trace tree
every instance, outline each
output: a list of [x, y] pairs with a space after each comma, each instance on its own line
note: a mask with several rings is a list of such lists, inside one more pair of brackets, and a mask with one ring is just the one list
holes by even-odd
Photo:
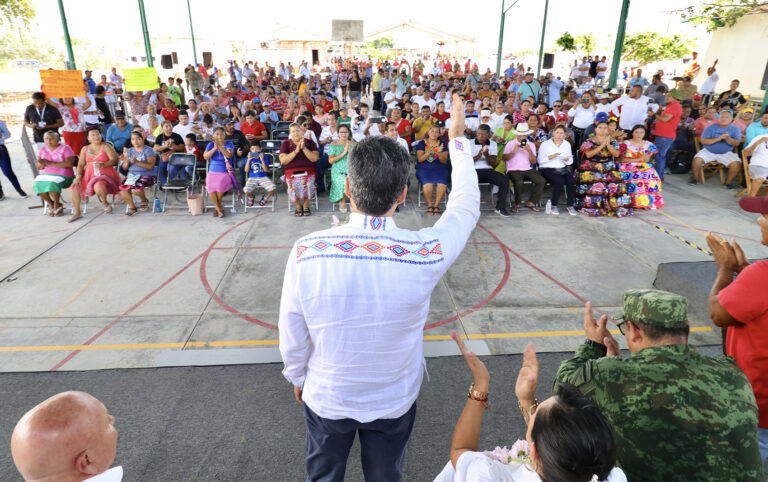
[[576, 46], [574, 37], [567, 31], [557, 39], [555, 43], [561, 50], [574, 53], [575, 55]]
[[693, 41], [685, 35], [679, 34], [668, 36], [659, 36], [659, 33], [647, 31], [629, 35], [626, 36], [624, 42], [622, 60], [635, 61], [639, 62], [639, 67], [654, 61], [670, 60], [682, 58], [686, 54], [690, 52], [693, 46]]
[[574, 37], [567, 31], [555, 41], [556, 45], [561, 48], [561, 50], [573, 53], [577, 58], [583, 56], [593, 53], [596, 47], [597, 43], [595, 36], [591, 34], [580, 34]]
[[383, 37], [370, 41], [363, 45], [363, 48], [368, 48], [381, 49], [394, 48], [394, 43], [392, 37]]
[[26, 26], [29, 25], [30, 20], [35, 17], [35, 11], [34, 9], [28, 0], [0, 0], [0, 25], [6, 25], [15, 21], [17, 21]]
[[705, 25], [709, 33], [719, 28], [726, 26], [730, 28], [736, 23], [738, 19], [746, 15], [757, 13], [768, 13], [768, 1], [764, 0], [712, 0], [698, 5], [690, 6], [680, 10], [677, 10], [685, 20], [683, 20]]

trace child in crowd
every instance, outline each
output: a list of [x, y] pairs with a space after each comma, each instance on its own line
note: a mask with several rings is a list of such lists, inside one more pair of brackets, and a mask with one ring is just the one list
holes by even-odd
[[619, 127], [618, 120], [614, 117], [610, 117], [608, 122], [609, 134], [611, 138], [617, 140], [618, 142], [622, 142], [626, 139], [627, 135], [624, 131], [618, 128]]
[[269, 177], [269, 166], [264, 157], [259, 141], [253, 141], [250, 145], [250, 150], [245, 168], [248, 177], [245, 185], [244, 190], [247, 195], [247, 206], [254, 206], [254, 193], [257, 188], [261, 187], [267, 191], [262, 197], [258, 204], [264, 207], [277, 188]]
[[203, 158], [202, 151], [196, 144], [197, 139], [195, 133], [190, 133], [185, 136], [185, 152], [189, 154], [194, 154], [196, 157], [197, 163], [200, 167], [205, 165]]

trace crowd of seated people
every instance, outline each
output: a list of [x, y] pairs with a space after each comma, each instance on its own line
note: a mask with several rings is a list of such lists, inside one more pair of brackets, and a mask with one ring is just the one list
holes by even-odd
[[[167, 183], [170, 155], [195, 150], [184, 139], [193, 134], [202, 168], [206, 166], [205, 152], [214, 148], [214, 131], [220, 126], [233, 149], [228, 159], [238, 189], [247, 183], [246, 163], [251, 145], [275, 138], [295, 147], [296, 140], [306, 139], [301, 148], [318, 155], [303, 156], [290, 168], [292, 152], [270, 152], [276, 157], [269, 170], [281, 169], [291, 202], [299, 201], [297, 216], [310, 216], [308, 201], [326, 190], [345, 209], [341, 186], [344, 161], [330, 162], [340, 126], [348, 125], [353, 143], [373, 135], [385, 135], [386, 123], [392, 121], [412, 156], [428, 215], [440, 215], [452, 164], [447, 152], [439, 153], [441, 132], [450, 127], [450, 93], [458, 90], [466, 106], [465, 134], [475, 146], [492, 142], [496, 161], [491, 167], [487, 155], [477, 159], [481, 166], [509, 176], [509, 186], [482, 174], [496, 195], [495, 212], [505, 218], [525, 207], [539, 213], [546, 185], [552, 188], [550, 213], [556, 216], [563, 188], [569, 213], [596, 216], [628, 216], [638, 209], [656, 209], [664, 206], [662, 187], [666, 168], [680, 169], [680, 163], [669, 164], [687, 151], [692, 186], [719, 169], [727, 170], [726, 187], [740, 190], [745, 184], [741, 153], [753, 159], [749, 167], [750, 189], [760, 189], [768, 171], [762, 148], [768, 129], [768, 114], [757, 115], [738, 91], [738, 80], [719, 96], [709, 95], [707, 106], [687, 77], [673, 85], [659, 73], [647, 82], [640, 69], [627, 79], [628, 91], [599, 89], [605, 78], [604, 60], [591, 56], [575, 64], [567, 80], [548, 74], [536, 79], [529, 67], [512, 64], [498, 78], [488, 70], [482, 75], [475, 63], [458, 63], [455, 59], [375, 61], [370, 59], [333, 59], [326, 67], [286, 64], [230, 63], [227, 72], [190, 66], [185, 70], [186, 90], [181, 79], [170, 78], [153, 92], [124, 92], [122, 105], [108, 118], [98, 115], [99, 95], [84, 97], [81, 104], [72, 99], [41, 99], [48, 111], [30, 104], [24, 118], [42, 148], [44, 133], [59, 129], [77, 157], [81, 154], [87, 127], [96, 127], [120, 158], [117, 171], [127, 177], [124, 149], [130, 148], [135, 125], [157, 157], [155, 175], [160, 183]], [[553, 137], [559, 125], [565, 130], [557, 152], [571, 151], [572, 157], [568, 163], [553, 160], [546, 177], [538, 155], [542, 145]], [[101, 88], [119, 92], [123, 84], [115, 71]], [[490, 139], [478, 135], [481, 126], [488, 126]], [[149, 186], [137, 186], [130, 190], [145, 202], [139, 192]], [[60, 206], [45, 200], [57, 215]], [[295, 123], [302, 133], [288, 130]], [[555, 155], [549, 142], [547, 157]]]

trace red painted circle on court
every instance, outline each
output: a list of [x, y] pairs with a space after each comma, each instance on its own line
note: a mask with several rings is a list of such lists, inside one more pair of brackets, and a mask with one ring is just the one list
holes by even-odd
[[[274, 330], [279, 329], [276, 325], [254, 318], [234, 308], [215, 293], [208, 282], [206, 269], [209, 256], [211, 252], [215, 249], [217, 245], [226, 235], [216, 239], [203, 254], [200, 265], [200, 280], [206, 292], [211, 296], [214, 301], [230, 313], [234, 314], [247, 321]], [[504, 255], [505, 263], [504, 274], [499, 283], [493, 291], [484, 300], [458, 315], [436, 322], [426, 325], [424, 329], [430, 329], [450, 323], [470, 314], [483, 307], [498, 295], [509, 277], [511, 269], [511, 262], [509, 254], [506, 249], [497, 236], [488, 229], [479, 225], [492, 236], [494, 240], [491, 244], [496, 244]], [[282, 247], [239, 247], [242, 249], [285, 249]], [[272, 213], [262, 213], [247, 221], [239, 224], [238, 227], [263, 215]], [[228, 234], [235, 230], [233, 229]]]

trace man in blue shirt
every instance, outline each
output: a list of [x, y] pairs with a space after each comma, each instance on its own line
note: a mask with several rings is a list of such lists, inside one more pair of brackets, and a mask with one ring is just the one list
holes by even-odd
[[96, 83], [95, 82], [92, 78], [92, 71], [90, 70], [85, 70], [84, 72], [85, 76], [83, 80], [86, 82], [89, 87], [90, 91], [88, 92], [91, 94], [95, 94]]
[[642, 69], [637, 69], [635, 77], [631, 78], [628, 83], [628, 86], [633, 87], [631, 86], [640, 85], [642, 88], [651, 84], [642, 75]]
[[115, 124], [110, 125], [106, 133], [106, 141], [112, 143], [117, 153], [121, 155], [126, 144], [130, 139], [131, 133], [133, 126], [127, 122], [124, 112], [120, 111], [116, 111], [114, 118], [115, 120]]
[[280, 121], [279, 117], [275, 111], [272, 111], [271, 106], [268, 101], [262, 104], [263, 112], [260, 114], [259, 119], [261, 123], [271, 123], [276, 124]]
[[518, 104], [522, 103], [522, 101], [528, 99], [529, 97], [533, 97], [534, 103], [538, 103], [541, 86], [537, 80], [534, 80], [534, 76], [532, 72], [527, 72], [524, 78], [524, 82], [518, 87]]
[[559, 79], [554, 77], [553, 73], [548, 73], [546, 77], [548, 82], [547, 86], [548, 92], [548, 104], [551, 109], [555, 102], [561, 101], [561, 96], [560, 92], [564, 85]]
[[702, 149], [695, 155], [692, 168], [692, 175], [689, 185], [696, 185], [703, 176], [703, 167], [710, 163], [719, 163], [728, 169], [726, 184], [728, 189], [741, 189], [740, 184], [733, 182], [741, 169], [741, 161], [733, 149], [741, 143], [741, 130], [736, 126], [732, 125], [733, 113], [729, 110], [724, 110], [720, 112], [716, 123], [710, 125], [704, 129], [701, 138]]
[[755, 137], [765, 134], [768, 134], [768, 107], [763, 112], [758, 122], [753, 123], [748, 126], [745, 134], [746, 138], [744, 146], [748, 146]]

